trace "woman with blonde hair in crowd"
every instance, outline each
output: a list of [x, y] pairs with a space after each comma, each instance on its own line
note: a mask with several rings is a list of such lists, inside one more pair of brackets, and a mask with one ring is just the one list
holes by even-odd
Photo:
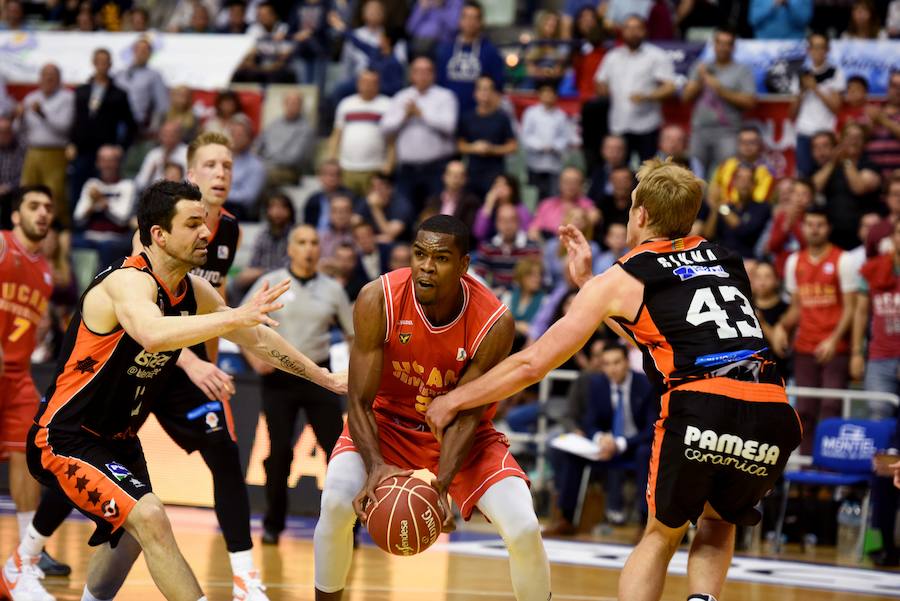
[[512, 288], [500, 297], [502, 302], [508, 306], [515, 321], [516, 334], [513, 348], [520, 348], [529, 334], [532, 323], [542, 305], [545, 298], [545, 292], [543, 288], [543, 264], [535, 258], [526, 258], [517, 263], [514, 272], [514, 283]]
[[542, 85], [548, 84], [556, 87], [562, 78], [569, 63], [570, 43], [562, 38], [561, 15], [555, 10], [546, 10], [539, 13], [536, 22], [534, 38], [529, 41], [525, 51], [526, 72], [529, 78], [529, 87], [536, 89]]

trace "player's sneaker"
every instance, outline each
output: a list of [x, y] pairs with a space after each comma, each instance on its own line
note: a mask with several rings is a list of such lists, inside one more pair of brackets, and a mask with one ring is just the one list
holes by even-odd
[[40, 572], [37, 566], [39, 559], [35, 557], [26, 562], [22, 562], [17, 549], [3, 567], [0, 577], [0, 597], [14, 601], [56, 601], [54, 597], [45, 590], [40, 581]]
[[39, 559], [38, 566], [45, 576], [69, 576], [71, 572], [71, 567], [68, 565], [58, 561], [48, 554], [45, 549], [42, 549]]
[[260, 580], [258, 571], [254, 570], [243, 576], [233, 575], [233, 601], [270, 601], [265, 593], [266, 588]]

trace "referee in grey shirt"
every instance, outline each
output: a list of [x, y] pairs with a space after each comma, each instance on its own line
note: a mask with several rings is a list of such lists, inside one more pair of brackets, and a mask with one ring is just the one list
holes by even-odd
[[[275, 544], [285, 525], [287, 509], [287, 482], [293, 457], [293, 446], [297, 417], [300, 409], [304, 409], [320, 446], [329, 458], [343, 427], [341, 399], [333, 393], [310, 382], [292, 377], [248, 357], [248, 361], [261, 376], [262, 406], [266, 418], [271, 451], [265, 461], [267, 509], [264, 519], [263, 544]], [[289, 266], [263, 275], [246, 295], [251, 296], [266, 282], [273, 285], [287, 278], [293, 280], [290, 289], [281, 297], [284, 307], [270, 315], [280, 324], [275, 330], [299, 350], [323, 367], [329, 367], [330, 329], [337, 322], [349, 342], [353, 336], [352, 312], [348, 298], [341, 285], [335, 280], [316, 271], [320, 255], [318, 234], [312, 226], [300, 225], [291, 230], [288, 246]]]

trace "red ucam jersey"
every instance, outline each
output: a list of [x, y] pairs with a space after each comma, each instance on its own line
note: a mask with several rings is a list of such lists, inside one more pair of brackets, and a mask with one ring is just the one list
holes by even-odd
[[[843, 294], [856, 291], [858, 287], [858, 277], [849, 254], [833, 245], [826, 253], [817, 260], [813, 259], [808, 249], [799, 251], [788, 258], [785, 269], [785, 288], [791, 295], [798, 294], [800, 314], [794, 346], [796, 353], [813, 354], [818, 344], [831, 334], [840, 321], [843, 308]], [[845, 336], [837, 345], [837, 353], [847, 353], [849, 349], [849, 335]]]
[[27, 372], [30, 368], [30, 357], [37, 343], [37, 329], [47, 309], [53, 286], [52, 277], [49, 265], [42, 255], [30, 253], [16, 237], [12, 231], [1, 231], [0, 236], [0, 345], [3, 351], [4, 366], [7, 375]]
[[[410, 268], [404, 268], [382, 275], [380, 280], [384, 292], [387, 326], [384, 344], [382, 378], [374, 402], [374, 410], [385, 418], [397, 420], [403, 424], [416, 426], [425, 424], [424, 416], [431, 399], [453, 390], [491, 328], [508, 309], [491, 291], [469, 275], [464, 275], [461, 280], [464, 296], [463, 308], [452, 322], [437, 328], [430, 324], [416, 298]], [[490, 421], [497, 409], [495, 404], [485, 412], [482, 423]]]

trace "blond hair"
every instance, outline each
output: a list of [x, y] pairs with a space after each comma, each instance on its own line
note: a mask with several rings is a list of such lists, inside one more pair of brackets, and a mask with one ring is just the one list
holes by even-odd
[[191, 166], [198, 150], [203, 147], [210, 145], [220, 145], [226, 147], [230, 152], [232, 149], [231, 140], [226, 135], [216, 132], [206, 132], [199, 135], [191, 141], [188, 147], [187, 154], [187, 165]]
[[533, 258], [525, 258], [518, 261], [515, 265], [513, 279], [515, 283], [522, 287], [525, 278], [531, 273], [533, 269], [541, 269], [543, 272], [543, 265], [540, 260]]
[[634, 208], [644, 206], [648, 215], [648, 224], [660, 237], [677, 238], [688, 235], [694, 223], [701, 205], [705, 183], [690, 171], [668, 159], [664, 161], [657, 159], [651, 159], [643, 163], [637, 174], [638, 183], [634, 195]]

